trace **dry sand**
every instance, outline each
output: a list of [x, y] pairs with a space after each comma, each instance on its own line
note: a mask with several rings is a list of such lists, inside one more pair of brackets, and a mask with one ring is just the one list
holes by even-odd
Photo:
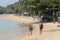
[[[56, 22], [55, 24], [51, 23], [44, 23], [44, 27], [43, 32], [42, 34], [39, 34], [39, 24], [34, 24], [33, 27], [34, 25], [33, 35], [28, 35], [28, 32], [24, 35], [20, 37], [15, 38], [15, 40], [60, 40], [60, 27], [57, 27], [58, 23]], [[20, 23], [27, 23], [25, 24], [37, 21], [37, 19], [32, 20], [34, 19], [32, 17], [28, 17], [20, 16], [9, 15], [7, 16], [0, 16], [0, 18], [6, 19]]]

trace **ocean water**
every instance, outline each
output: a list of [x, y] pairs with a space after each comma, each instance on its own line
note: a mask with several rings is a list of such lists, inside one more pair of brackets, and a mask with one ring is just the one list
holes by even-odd
[[16, 38], [15, 37], [23, 35], [27, 30], [27, 28], [25, 27], [23, 27], [19, 24], [15, 22], [4, 19], [0, 19], [0, 40], [15, 40], [12, 38]]

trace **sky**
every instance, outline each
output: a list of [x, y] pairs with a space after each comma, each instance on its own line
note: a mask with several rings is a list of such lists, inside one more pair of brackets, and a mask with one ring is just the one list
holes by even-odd
[[18, 2], [18, 0], [0, 0], [0, 6], [6, 7], [7, 5], [14, 4], [16, 2]]

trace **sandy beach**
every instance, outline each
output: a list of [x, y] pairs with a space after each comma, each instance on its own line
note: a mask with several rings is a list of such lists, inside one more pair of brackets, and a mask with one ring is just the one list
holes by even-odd
[[[14, 39], [17, 40], [60, 40], [60, 27], [57, 27], [58, 23], [57, 21], [55, 24], [51, 23], [44, 23], [44, 27], [43, 32], [42, 34], [39, 34], [39, 24], [33, 24], [34, 30], [33, 29], [33, 34], [32, 35], [28, 35], [28, 32], [24, 35], [20, 37], [20, 36]], [[19, 16], [9, 15], [5, 15], [7, 16], [0, 16], [0, 18], [9, 20], [17, 22], [22, 24], [23, 23], [27, 24], [33, 22], [37, 22], [38, 20], [39, 19], [34, 19], [31, 17]]]
[[5, 19], [12, 21], [14, 21], [20, 23], [27, 23], [36, 22], [38, 20], [36, 19], [31, 18], [33, 17], [25, 16], [17, 16], [13, 15], [9, 14], [11, 15], [0, 16], [0, 18]]

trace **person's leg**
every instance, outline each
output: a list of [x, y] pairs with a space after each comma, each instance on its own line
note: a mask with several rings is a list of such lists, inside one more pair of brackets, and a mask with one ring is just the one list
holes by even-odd
[[28, 34], [29, 36], [30, 34], [30, 28]]
[[28, 35], [32, 35], [32, 30], [29, 30], [29, 31]]
[[32, 29], [31, 31], [31, 36], [32, 34]]
[[40, 29], [40, 34], [42, 34], [42, 29]]

